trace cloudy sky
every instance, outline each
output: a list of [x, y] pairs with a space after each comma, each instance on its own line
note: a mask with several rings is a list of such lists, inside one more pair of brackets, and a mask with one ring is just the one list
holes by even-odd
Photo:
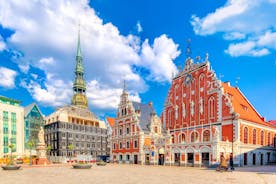
[[230, 81], [233, 86], [237, 85], [254, 106], [258, 112], [268, 120], [276, 118], [276, 23], [275, 19], [276, 5], [276, 0], [228, 0], [224, 1], [206, 0], [183, 1], [179, 0], [168, 1], [164, 0], [139, 0], [135, 1], [121, 0], [62, 0], [58, 1], [42, 0], [10, 0], [0, 2], [0, 95], [21, 100], [23, 106], [36, 102], [44, 114], [49, 114], [57, 107], [70, 103], [72, 92], [72, 82], [74, 78], [74, 71], [78, 27], [80, 23], [81, 44], [87, 84], [87, 93], [90, 109], [95, 112], [98, 116], [111, 115], [115, 113], [122, 90], [123, 80], [127, 82], [127, 87], [132, 99], [146, 103], [152, 101], [160, 115], [171, 80], [171, 75], [183, 67], [185, 59], [186, 39], [191, 38], [192, 57], [203, 56], [208, 52], [211, 65], [219, 78], [223, 81]]

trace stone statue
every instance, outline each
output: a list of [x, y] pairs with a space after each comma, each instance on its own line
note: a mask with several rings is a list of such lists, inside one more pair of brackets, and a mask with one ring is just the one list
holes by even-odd
[[183, 103], [182, 106], [182, 115], [185, 119], [186, 115], [186, 110], [185, 103]]
[[215, 126], [213, 131], [214, 131], [213, 137], [217, 142], [219, 139], [219, 131], [217, 126]]
[[40, 130], [38, 134], [39, 143], [45, 144], [44, 135], [44, 131], [42, 126], [41, 125]]
[[194, 101], [192, 101], [190, 103], [191, 113], [192, 117], [194, 114]]
[[203, 101], [202, 97], [200, 97], [199, 104], [199, 109], [201, 115], [203, 112]]

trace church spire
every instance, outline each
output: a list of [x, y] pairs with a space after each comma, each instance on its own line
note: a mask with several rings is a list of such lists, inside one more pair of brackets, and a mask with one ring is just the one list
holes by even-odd
[[75, 78], [73, 86], [73, 92], [74, 94], [72, 98], [71, 104], [82, 108], [88, 108], [88, 101], [86, 95], [86, 85], [83, 75], [84, 77], [84, 69], [82, 63], [81, 47], [80, 40], [80, 30], [79, 28], [78, 35], [78, 41], [77, 50], [76, 61], [75, 74]]

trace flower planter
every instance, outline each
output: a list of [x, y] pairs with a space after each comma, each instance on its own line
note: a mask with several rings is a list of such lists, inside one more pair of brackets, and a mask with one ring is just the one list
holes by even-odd
[[7, 166], [2, 166], [2, 169], [5, 170], [19, 170], [21, 166], [15, 165], [5, 165]]
[[89, 169], [93, 166], [90, 164], [73, 164], [72, 167], [73, 165], [73, 169]]
[[105, 166], [106, 164], [106, 162], [97, 162], [96, 164], [99, 166]]

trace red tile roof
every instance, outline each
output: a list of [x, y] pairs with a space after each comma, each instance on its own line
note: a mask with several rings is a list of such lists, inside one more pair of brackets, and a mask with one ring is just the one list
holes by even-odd
[[241, 116], [238, 118], [243, 119], [252, 122], [253, 122], [269, 126], [271, 126], [269, 123], [265, 122], [264, 118], [262, 117], [250, 103], [242, 93], [239, 89], [231, 86], [227, 83], [222, 83], [224, 90], [225, 93], [230, 95], [232, 100], [231, 101], [235, 112], [239, 114]]
[[271, 120], [267, 122], [270, 123], [272, 125], [276, 126], [276, 120]]
[[114, 126], [115, 118], [107, 117], [106, 119], [110, 126], [113, 127]]

